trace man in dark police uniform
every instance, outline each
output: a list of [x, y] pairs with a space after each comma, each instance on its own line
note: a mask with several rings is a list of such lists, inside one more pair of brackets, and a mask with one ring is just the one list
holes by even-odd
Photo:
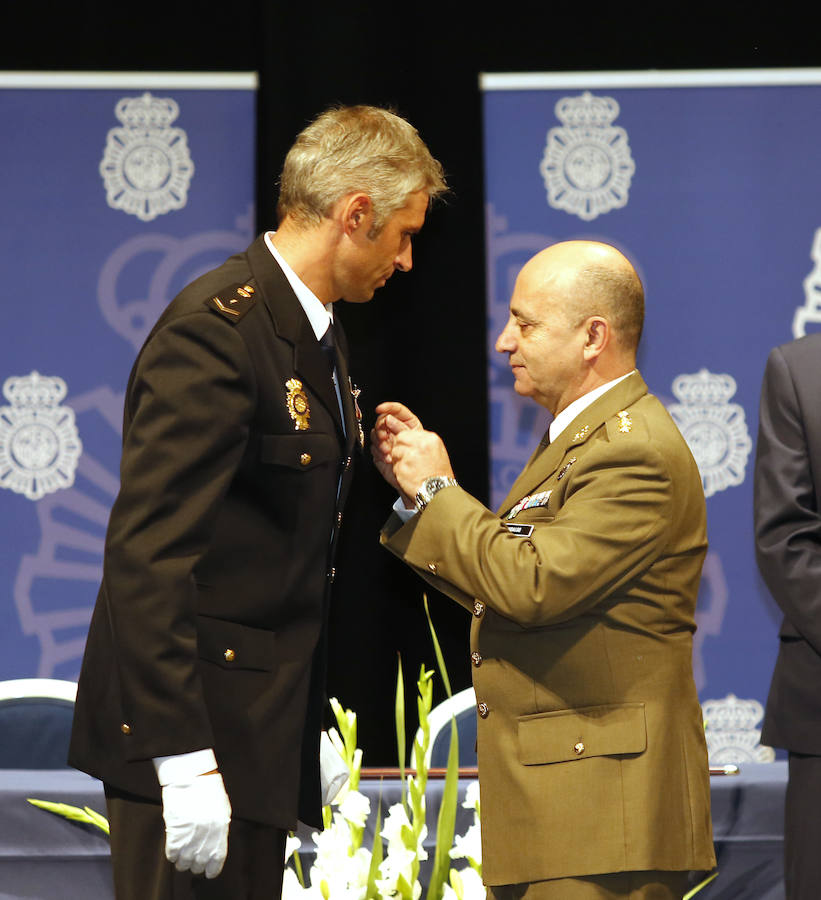
[[118, 900], [174, 898], [276, 899], [281, 889], [285, 835], [300, 820], [321, 828], [319, 754], [328, 606], [339, 526], [361, 434], [355, 388], [349, 376], [345, 339], [332, 307], [334, 301], [367, 302], [395, 271], [410, 270], [412, 236], [421, 229], [431, 200], [446, 189], [441, 169], [410, 123], [386, 110], [362, 106], [328, 110], [297, 136], [280, 176], [279, 227], [184, 289], [165, 310], [141, 349], [127, 385], [120, 492], [113, 506], [106, 541], [103, 581], [91, 624], [79, 687], [69, 762], [104, 781], [110, 822], [115, 884]]

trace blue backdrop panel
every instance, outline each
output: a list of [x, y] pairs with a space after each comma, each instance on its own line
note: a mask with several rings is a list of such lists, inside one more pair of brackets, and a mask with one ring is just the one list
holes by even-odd
[[0, 288], [3, 309], [0, 416], [0, 678], [39, 676], [74, 678], [78, 672], [87, 626], [101, 576], [103, 542], [109, 509], [117, 491], [123, 393], [132, 362], [145, 335], [165, 305], [184, 284], [251, 242], [253, 223], [255, 124], [255, 76], [245, 73], [216, 76], [105, 75], [59, 74], [37, 78], [0, 72], [0, 111], [8, 127], [0, 144], [0, 192], [4, 214], [0, 223]]
[[769, 348], [821, 325], [821, 186], [816, 154], [821, 138], [821, 70], [754, 71], [483, 76], [487, 218], [490, 423], [493, 502], [499, 503], [547, 426], [550, 414], [514, 394], [506, 357], [493, 352], [493, 344], [507, 317], [509, 299], [518, 269], [532, 254], [558, 239], [594, 239], [616, 244], [636, 265], [646, 288], [647, 319], [638, 363], [650, 389], [667, 404], [699, 463], [707, 500], [710, 545], [699, 600], [694, 668], [702, 698], [735, 695], [765, 700], [776, 651], [779, 614], [756, 573], [752, 525], [752, 472], [761, 379]]

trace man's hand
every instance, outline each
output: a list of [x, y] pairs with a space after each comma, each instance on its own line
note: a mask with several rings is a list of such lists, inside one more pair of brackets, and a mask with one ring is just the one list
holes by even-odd
[[448, 454], [442, 439], [435, 433], [420, 428], [413, 430], [402, 427], [402, 423], [389, 414], [385, 420], [385, 426], [393, 435], [393, 444], [391, 454], [393, 475], [404, 498], [414, 498], [425, 479], [432, 476], [454, 476]]
[[[376, 468], [389, 484], [394, 487], [401, 496], [405, 507], [411, 510], [414, 506], [413, 495], [408, 496], [401, 488], [394, 474], [392, 454], [396, 430], [422, 430], [422, 423], [406, 406], [396, 402], [384, 402], [376, 407], [377, 419], [374, 427], [371, 432], [371, 453]], [[387, 426], [389, 417], [392, 421], [392, 429]]]
[[166, 857], [180, 871], [190, 870], [194, 874], [205, 874], [206, 878], [213, 879], [220, 873], [227, 855], [228, 834], [231, 817], [231, 806], [220, 774], [215, 772], [194, 777], [190, 782], [165, 785], [162, 789], [163, 813], [166, 829]]

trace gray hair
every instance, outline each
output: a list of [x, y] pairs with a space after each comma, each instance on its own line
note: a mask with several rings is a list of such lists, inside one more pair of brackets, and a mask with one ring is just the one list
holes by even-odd
[[431, 200], [447, 191], [442, 165], [433, 157], [413, 126], [392, 111], [376, 107], [359, 105], [333, 108], [322, 113], [298, 135], [286, 158], [280, 178], [280, 193], [277, 211], [280, 221], [287, 215], [303, 226], [316, 225], [329, 214], [335, 203], [346, 195], [360, 191], [370, 196], [374, 214], [374, 232], [378, 232], [395, 212], [405, 206], [411, 193], [425, 190]]

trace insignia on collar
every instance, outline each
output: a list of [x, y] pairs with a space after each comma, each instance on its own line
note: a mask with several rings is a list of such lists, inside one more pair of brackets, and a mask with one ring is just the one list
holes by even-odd
[[625, 409], [617, 413], [619, 420], [618, 430], [622, 433], [630, 433], [633, 424], [629, 414]]
[[362, 413], [358, 401], [361, 391], [352, 381], [349, 376], [349, 382], [350, 390], [352, 395], [357, 423], [360, 446], [364, 450], [365, 438], [362, 422]]
[[559, 472], [557, 476], [557, 481], [562, 479], [573, 464], [577, 461], [577, 457], [572, 457], [562, 468]]
[[285, 385], [286, 389], [286, 403], [290, 415], [295, 424], [295, 430], [306, 430], [310, 428], [309, 424], [310, 410], [307, 396], [303, 388], [302, 382], [298, 379], [292, 378], [287, 381]]
[[573, 436], [572, 441], [575, 442], [583, 440], [590, 432], [590, 427], [588, 424], [584, 424]]
[[525, 509], [536, 507], [543, 507], [547, 506], [552, 490], [549, 490], [535, 494], [523, 497], [509, 512], [506, 517], [506, 521], [512, 519], [520, 512]]
[[254, 287], [248, 283], [239, 283], [227, 287], [205, 301], [205, 305], [230, 321], [237, 322], [253, 307], [256, 301]]

